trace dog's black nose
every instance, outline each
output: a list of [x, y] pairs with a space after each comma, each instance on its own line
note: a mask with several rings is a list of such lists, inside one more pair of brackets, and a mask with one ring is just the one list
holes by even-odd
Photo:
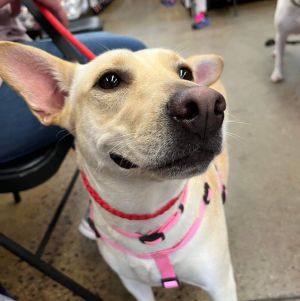
[[221, 128], [224, 118], [224, 112], [226, 108], [226, 103], [224, 98], [221, 94], [214, 90], [206, 87], [194, 87], [185, 89], [183, 92], [177, 93], [167, 102], [167, 113], [170, 117], [187, 130], [198, 135], [203, 139], [205, 139], [207, 135], [212, 133]]

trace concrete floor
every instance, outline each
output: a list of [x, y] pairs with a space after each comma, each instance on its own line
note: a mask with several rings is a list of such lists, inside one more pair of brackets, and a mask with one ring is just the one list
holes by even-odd
[[[231, 250], [237, 281], [239, 300], [300, 300], [300, 205], [299, 198], [300, 188], [299, 158], [300, 139], [299, 122], [300, 110], [300, 54], [298, 46], [288, 46], [285, 60], [286, 82], [275, 86], [269, 80], [273, 62], [270, 49], [264, 47], [265, 40], [273, 36], [273, 15], [276, 1], [264, 1], [239, 6], [239, 18], [233, 18], [231, 8], [210, 12], [212, 26], [200, 31], [190, 30], [191, 19], [180, 4], [172, 8], [166, 8], [160, 5], [158, 0], [116, 0], [102, 15], [105, 25], [105, 30], [134, 36], [142, 40], [150, 47], [162, 47], [174, 49], [185, 55], [212, 52], [222, 55], [225, 60], [225, 70], [223, 80], [227, 88], [232, 122], [229, 129], [231, 134], [228, 139], [231, 159], [230, 197], [226, 207]], [[77, 232], [76, 228], [86, 208], [87, 196], [80, 181], [78, 181], [46, 252], [46, 259], [85, 286], [103, 297], [105, 301], [133, 300], [99, 255], [95, 243], [88, 241]], [[0, 195], [0, 229], [33, 251], [42, 235], [54, 209], [75, 167], [74, 153], [71, 153], [56, 176], [46, 183], [22, 194], [24, 201], [17, 206], [13, 204], [10, 195]], [[3, 250], [0, 250], [0, 282], [21, 301], [38, 300], [55, 301], [82, 300]], [[199, 289], [185, 285], [182, 289], [170, 291], [154, 289], [158, 301], [174, 300], [207, 301], [207, 297]]]

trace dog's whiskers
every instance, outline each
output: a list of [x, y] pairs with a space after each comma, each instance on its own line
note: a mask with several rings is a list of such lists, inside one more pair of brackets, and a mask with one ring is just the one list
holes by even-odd
[[225, 122], [230, 123], [239, 124], [248, 125], [252, 125], [250, 123], [236, 120], [228, 120]]
[[243, 141], [244, 141], [246, 140], [242, 137], [234, 133], [230, 132], [227, 131], [226, 134], [227, 137], [230, 137], [235, 139], [240, 142]]

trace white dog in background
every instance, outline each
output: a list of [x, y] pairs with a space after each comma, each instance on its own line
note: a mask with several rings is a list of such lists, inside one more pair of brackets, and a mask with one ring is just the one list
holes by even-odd
[[275, 19], [274, 19], [276, 31], [276, 41], [274, 53], [275, 57], [274, 69], [270, 79], [274, 82], [279, 82], [284, 79], [283, 74], [283, 60], [284, 50], [286, 42], [288, 35], [292, 34], [296, 34], [300, 33], [300, 0], [278, 0], [276, 9], [275, 14]]

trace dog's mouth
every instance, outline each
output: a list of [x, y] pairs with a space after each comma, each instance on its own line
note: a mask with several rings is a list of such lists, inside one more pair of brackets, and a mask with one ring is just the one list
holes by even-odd
[[165, 170], [175, 168], [183, 168], [181, 169], [192, 167], [190, 166], [195, 166], [207, 161], [211, 161], [214, 156], [215, 156], [215, 152], [210, 150], [200, 149], [191, 153], [172, 160], [166, 160], [165, 162], [149, 167], [149, 169], [154, 170]]
[[[220, 152], [212, 151], [214, 150], [199, 149], [187, 155], [182, 156], [171, 160], [164, 160], [164, 162], [146, 166], [144, 168], [152, 171], [159, 170], [166, 170], [179, 167], [186, 168], [200, 164], [204, 162], [211, 161], [215, 155]], [[110, 153], [110, 158], [120, 167], [127, 170], [132, 169], [139, 168], [140, 166], [136, 164], [125, 158], [119, 154], [114, 153]]]
[[138, 168], [139, 166], [133, 163], [127, 159], [126, 159], [122, 156], [118, 154], [114, 153], [110, 153], [110, 158], [120, 167], [125, 169], [129, 169]]

